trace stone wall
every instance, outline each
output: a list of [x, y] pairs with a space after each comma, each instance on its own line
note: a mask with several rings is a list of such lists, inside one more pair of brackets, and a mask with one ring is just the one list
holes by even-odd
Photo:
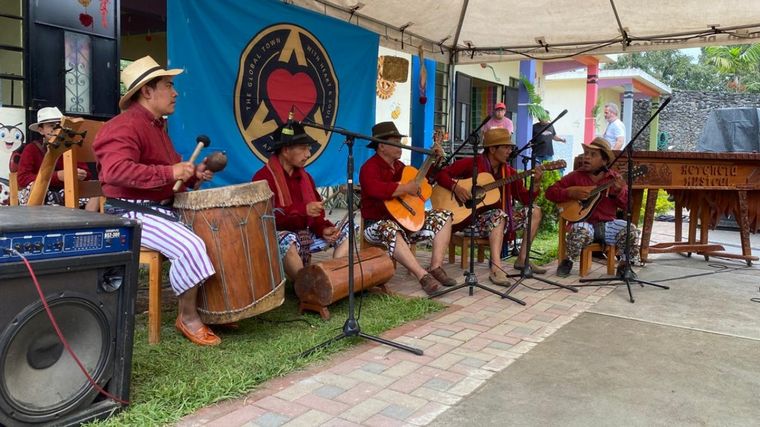
[[[676, 91], [672, 95], [672, 100], [661, 113], [659, 119], [659, 131], [668, 133], [668, 145], [673, 145], [673, 151], [694, 151], [706, 120], [709, 114], [713, 109], [739, 107], [760, 108], [760, 94], [743, 94], [688, 91]], [[644, 125], [652, 113], [649, 100], [634, 100], [633, 129], [629, 138]], [[648, 149], [650, 129], [646, 128], [633, 145], [636, 150]]]

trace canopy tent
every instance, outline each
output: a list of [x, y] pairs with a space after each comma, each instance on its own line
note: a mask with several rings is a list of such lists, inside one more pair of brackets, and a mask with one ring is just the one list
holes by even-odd
[[547, 0], [516, 1], [478, 0], [283, 0], [290, 3], [354, 23], [382, 35], [381, 44], [387, 47], [416, 54], [421, 45], [427, 56], [438, 61], [460, 63], [476, 63], [531, 59], [562, 59], [584, 54], [593, 55], [651, 50], [676, 49], [702, 46], [752, 43], [760, 40], [760, 2], [741, 0]]

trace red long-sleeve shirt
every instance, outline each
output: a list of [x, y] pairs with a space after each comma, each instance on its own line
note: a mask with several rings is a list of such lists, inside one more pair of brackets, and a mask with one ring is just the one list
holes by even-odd
[[[43, 161], [45, 154], [42, 147], [35, 142], [24, 148], [19, 161], [17, 172], [17, 177], [19, 188], [24, 188], [35, 180]], [[51, 177], [49, 188], [58, 190], [64, 187], [63, 181], [59, 179], [56, 172], [64, 169], [63, 162], [63, 158], [59, 157], [54, 168], [54, 172]], [[91, 175], [87, 163], [82, 162], [78, 162], [77, 167], [88, 172], [86, 179], [91, 179]]]
[[[466, 157], [456, 161], [449, 166], [443, 169], [437, 174], [436, 179], [437, 183], [448, 190], [452, 190], [457, 179], [472, 178], [472, 173], [473, 161], [472, 157]], [[529, 191], [525, 187], [521, 179], [510, 183], [507, 187], [507, 198], [506, 203], [510, 203], [513, 196], [522, 203], [526, 205], [529, 201]], [[490, 163], [485, 155], [480, 155], [477, 162], [478, 168], [478, 173], [488, 172], [492, 174], [496, 180], [503, 178], [501, 168], [496, 171], [492, 171]], [[512, 176], [518, 174], [515, 169], [507, 165], [507, 176]], [[538, 190], [534, 189], [533, 201], [538, 195]], [[503, 197], [504, 189], [502, 186], [501, 190]]]
[[303, 169], [303, 178], [298, 174], [290, 175], [286, 173], [284, 175], [292, 201], [291, 206], [285, 207], [280, 204], [274, 177], [266, 165], [256, 172], [251, 181], [266, 180], [270, 188], [274, 194], [275, 208], [275, 219], [278, 230], [283, 230], [294, 231], [304, 230], [308, 227], [318, 236], [322, 236], [325, 228], [335, 225], [326, 219], [324, 211], [317, 217], [308, 216], [306, 212], [306, 205], [301, 188], [301, 179], [309, 179], [310, 186], [313, 190], [316, 200], [322, 200], [317, 191], [312, 177]]
[[401, 179], [403, 170], [405, 166], [400, 160], [395, 160], [391, 166], [377, 154], [375, 154], [367, 160], [361, 168], [359, 176], [361, 188], [361, 212], [364, 219], [374, 221], [388, 219], [392, 219], [384, 204], [384, 201], [392, 199], [392, 195], [396, 190]]
[[[546, 190], [545, 197], [549, 200], [556, 203], [560, 203], [572, 200], [569, 196], [567, 189], [574, 186], [590, 186], [597, 187], [609, 181], [613, 180], [619, 174], [614, 171], [610, 171], [609, 175], [596, 182], [593, 181], [589, 173], [582, 171], [573, 171], [555, 183]], [[614, 195], [612, 187], [608, 191], [615, 197], [608, 197], [606, 191], [601, 196], [602, 198], [596, 207], [585, 221], [592, 224], [602, 222], [613, 221], [616, 217], [617, 208], [626, 209], [627, 199], [627, 186]]]
[[[137, 103], [132, 103], [127, 110], [110, 120], [100, 129], [92, 146], [98, 161], [99, 175], [104, 195], [108, 197], [160, 201], [173, 198], [174, 179], [172, 165], [181, 161], [180, 155], [176, 152], [168, 135], [164, 129], [165, 120], [154, 118], [153, 114]], [[185, 185], [192, 186], [197, 178], [191, 177]]]

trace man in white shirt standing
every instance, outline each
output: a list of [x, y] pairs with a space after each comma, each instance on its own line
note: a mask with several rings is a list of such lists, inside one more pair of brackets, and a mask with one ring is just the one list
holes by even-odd
[[619, 112], [617, 105], [613, 103], [607, 103], [604, 107], [604, 117], [608, 124], [603, 136], [603, 138], [609, 142], [613, 150], [621, 150], [625, 144], [626, 132], [624, 123], [618, 118]]

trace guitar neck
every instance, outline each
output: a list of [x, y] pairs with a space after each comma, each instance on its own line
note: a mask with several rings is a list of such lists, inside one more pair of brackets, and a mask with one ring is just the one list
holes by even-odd
[[421, 167], [415, 177], [415, 181], [417, 184], [421, 184], [423, 180], [426, 176], [430, 168], [434, 162], [437, 157], [430, 155], [426, 159]]
[[[593, 198], [594, 197], [598, 194], [606, 190], [616, 183], [614, 179], [606, 183], [599, 186], [590, 192], [589, 198]], [[626, 175], [625, 173], [621, 175], [623, 179], [626, 179], [627, 173]]]

